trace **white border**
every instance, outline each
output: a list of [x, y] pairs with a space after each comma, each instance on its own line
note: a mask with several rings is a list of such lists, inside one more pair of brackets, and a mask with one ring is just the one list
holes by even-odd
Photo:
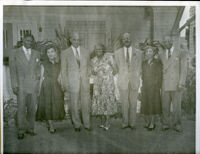
[[1, 104], [0, 108], [1, 120], [0, 126], [1, 132], [0, 131], [1, 135], [0, 145], [1, 144], [0, 150], [1, 148], [1, 153], [3, 153], [3, 34], [2, 36], [3, 30], [3, 6], [1, 1], [0, 3], [0, 61], [1, 59], [0, 64], [0, 104], [1, 102], [0, 106]]
[[200, 89], [200, 84], [199, 80], [200, 76], [200, 51], [199, 53], [200, 49], [200, 5], [199, 1], [197, 6], [196, 4], [196, 153], [200, 154], [200, 103], [199, 105], [200, 101], [200, 97], [199, 93]]
[[37, 5], [44, 6], [71, 6], [81, 6], [79, 5], [86, 6], [124, 6], [182, 6], [189, 5], [187, 6], [196, 5], [200, 2], [190, 1], [51, 1], [45, 0], [47, 1], [31, 1], [13, 0], [3, 0], [2, 3], [4, 5], [26, 5], [39, 6]]
[[[200, 51], [199, 43], [200, 41], [200, 2], [196, 1], [46, 1], [32, 1], [12, 0], [0, 0], [0, 30], [1, 28], [0, 37], [1, 38], [0, 45], [0, 50], [1, 48], [0, 56], [1, 60], [0, 71], [0, 78], [2, 82], [0, 83], [1, 89], [0, 93], [1, 97], [1, 120], [3, 123], [3, 96], [3, 65], [3, 46], [2, 42], [3, 38], [2, 39], [3, 25], [3, 6], [9, 5], [13, 5], [20, 6], [18, 5], [29, 6], [187, 6], [196, 6], [196, 153], [200, 153], [200, 103], [200, 96], [198, 96], [200, 89], [200, 83], [198, 79], [200, 78]], [[1, 151], [3, 154], [3, 125], [1, 122]]]

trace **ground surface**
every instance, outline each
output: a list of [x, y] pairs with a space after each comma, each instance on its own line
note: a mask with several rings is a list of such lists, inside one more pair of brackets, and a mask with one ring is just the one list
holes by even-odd
[[180, 134], [172, 130], [164, 132], [160, 131], [159, 123], [155, 131], [151, 132], [147, 131], [143, 128], [144, 122], [142, 118], [138, 118], [137, 127], [135, 131], [129, 130], [131, 129], [123, 130], [121, 128], [121, 119], [113, 119], [111, 127], [107, 132], [97, 127], [99, 121], [95, 118], [92, 118], [92, 123], [93, 129], [90, 133], [83, 129], [81, 132], [75, 132], [69, 119], [61, 122], [56, 122], [55, 126], [57, 130], [55, 134], [51, 134], [47, 131], [45, 123], [41, 122], [36, 122], [36, 131], [37, 135], [33, 137], [28, 135], [27, 134], [23, 140], [18, 140], [16, 135], [18, 131], [14, 125], [4, 125], [4, 153], [11, 153], [15, 152], [20, 153], [98, 153], [153, 153], [195, 153], [195, 121], [189, 120], [183, 120], [183, 125], [184, 133]]

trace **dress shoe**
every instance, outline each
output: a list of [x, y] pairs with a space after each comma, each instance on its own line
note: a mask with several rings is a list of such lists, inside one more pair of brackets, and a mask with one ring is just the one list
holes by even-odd
[[104, 128], [104, 125], [99, 125], [99, 128]]
[[162, 131], [166, 131], [170, 129], [169, 127], [162, 127], [161, 131], [162, 129]]
[[76, 133], [77, 132], [80, 132], [81, 130], [81, 128], [75, 128]]
[[18, 134], [18, 139], [21, 140], [24, 138], [24, 134]]
[[129, 126], [123, 126], [120, 128], [125, 129], [129, 128]]
[[92, 128], [85, 128], [85, 130], [90, 131], [92, 131]]
[[145, 125], [144, 128], [148, 129], [149, 128], [149, 124], [147, 125]]
[[27, 129], [26, 134], [32, 135], [30, 136], [34, 136], [37, 135], [34, 131], [30, 130], [32, 131], [28, 130]]
[[130, 126], [131, 131], [132, 130], [136, 130], [136, 127], [134, 126]]
[[156, 127], [155, 123], [152, 128], [148, 128], [148, 131], [153, 131]]
[[111, 125], [106, 125], [108, 126], [104, 126], [104, 130], [106, 131], [109, 130], [110, 126]]
[[179, 126], [176, 126], [173, 128], [176, 132], [183, 133], [183, 128], [182, 130], [181, 126], [177, 125]]
[[52, 134], [54, 134], [56, 131], [56, 129], [51, 129], [48, 131]]

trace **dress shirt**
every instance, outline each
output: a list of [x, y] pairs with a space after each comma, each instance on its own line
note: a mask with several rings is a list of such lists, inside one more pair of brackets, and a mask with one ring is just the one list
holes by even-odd
[[[71, 46], [75, 57], [79, 59], [80, 61], [80, 46], [77, 47], [79, 48], [75, 48], [74, 46]], [[79, 55], [77, 57], [77, 53], [76, 50], [77, 50]]]
[[[132, 54], [132, 48], [131, 45], [128, 49], [129, 57], [129, 62], [131, 62]], [[125, 59], [127, 58], [127, 47], [124, 47], [124, 51]]]
[[169, 59], [168, 55], [170, 55], [168, 53], [170, 52], [171, 57], [172, 56], [174, 49], [173, 45], [170, 49], [166, 49], [166, 58]]
[[27, 60], [30, 60], [31, 54], [31, 48], [27, 49], [23, 46], [22, 47], [24, 52], [26, 56]]

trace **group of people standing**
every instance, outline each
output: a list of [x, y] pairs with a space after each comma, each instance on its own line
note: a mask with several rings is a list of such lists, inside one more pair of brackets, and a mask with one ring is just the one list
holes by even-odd
[[[174, 45], [171, 36], [164, 36], [163, 45], [157, 43], [157, 45], [152, 44], [148, 44], [141, 50], [132, 46], [131, 33], [124, 33], [122, 37], [122, 47], [114, 52], [114, 54], [106, 52], [104, 45], [100, 44], [95, 45], [95, 55], [91, 60], [91, 53], [80, 45], [80, 40], [78, 32], [73, 32], [70, 38], [71, 46], [59, 55], [55, 46], [51, 45], [47, 46], [46, 51], [46, 60], [40, 61], [40, 53], [32, 49], [31, 45], [34, 39], [31, 35], [25, 35], [23, 42], [23, 46], [13, 51], [10, 60], [11, 82], [13, 91], [18, 97], [18, 110], [17, 114], [18, 126], [18, 139], [23, 139], [25, 133], [32, 135], [36, 135], [34, 128], [35, 117], [39, 120], [46, 120], [49, 132], [53, 133], [56, 131], [53, 124], [53, 120], [58, 120], [63, 119], [65, 115], [64, 106], [64, 97], [67, 97], [71, 118], [75, 131], [79, 132], [83, 128], [88, 131], [92, 130], [91, 125], [90, 114], [100, 117], [101, 121], [98, 127], [109, 130], [111, 122], [110, 117], [118, 112], [115, 94], [114, 75], [118, 75], [117, 83], [120, 95], [121, 110], [122, 116], [122, 129], [130, 128], [136, 130], [136, 110], [138, 97], [139, 95], [138, 90], [140, 87], [140, 81], [142, 78], [141, 97], [141, 113], [145, 115], [145, 119], [146, 123], [144, 127], [148, 130], [154, 130], [156, 126], [155, 121], [155, 115], [162, 115], [162, 130], [167, 130], [170, 128], [182, 133], [181, 120], [181, 92], [184, 87], [184, 83], [186, 79], [186, 70], [187, 66], [186, 57], [186, 51]], [[90, 92], [90, 86], [89, 79], [93, 75], [94, 82], [92, 98]], [[173, 103], [173, 122], [170, 121], [170, 107]]]

